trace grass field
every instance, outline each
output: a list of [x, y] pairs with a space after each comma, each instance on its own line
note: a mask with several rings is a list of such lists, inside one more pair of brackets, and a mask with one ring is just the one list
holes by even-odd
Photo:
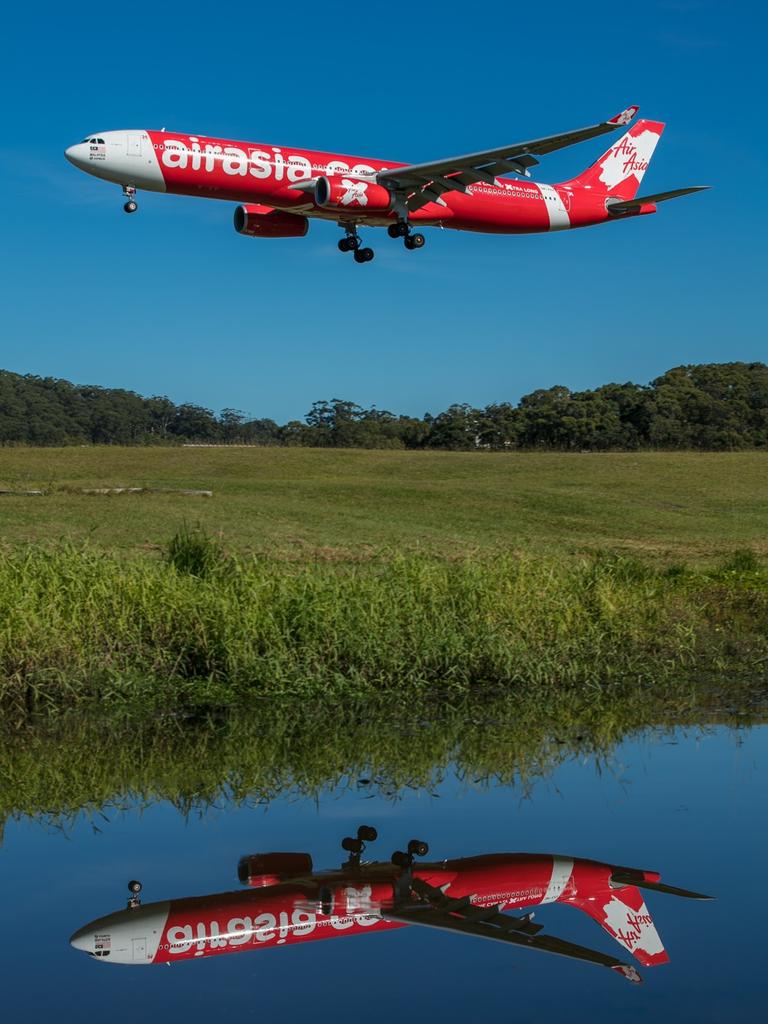
[[[16, 719], [77, 707], [196, 710], [247, 705], [258, 699], [323, 702], [369, 700], [442, 702], [498, 692], [539, 703], [553, 694], [629, 694], [639, 687], [663, 696], [673, 684], [717, 677], [760, 680], [768, 655], [768, 455], [759, 454], [452, 454], [288, 449], [72, 448], [64, 449], [0, 449], [0, 489], [48, 491], [40, 497], [0, 495], [0, 705]], [[78, 493], [79, 488], [121, 486], [214, 490], [212, 499], [168, 493], [98, 496]]]
[[[364, 556], [373, 549], [392, 548], [455, 555], [491, 548], [571, 553], [604, 548], [665, 561], [708, 562], [738, 548], [768, 553], [768, 453], [507, 454], [255, 448], [0, 448], [0, 489], [50, 489], [47, 497], [0, 496], [0, 539], [4, 543], [74, 540], [136, 553], [158, 549], [186, 521], [221, 536], [226, 546], [241, 553], [260, 552], [298, 558]], [[85, 496], [66, 489], [111, 486], [213, 489], [213, 499], [167, 494]]]

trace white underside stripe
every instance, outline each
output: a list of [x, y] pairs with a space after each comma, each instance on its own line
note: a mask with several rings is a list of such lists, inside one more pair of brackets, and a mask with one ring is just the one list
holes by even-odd
[[573, 860], [568, 858], [560, 857], [553, 857], [552, 874], [547, 889], [541, 902], [544, 903], [554, 902], [560, 897], [565, 889], [573, 871]]
[[546, 184], [536, 183], [541, 193], [548, 212], [550, 224], [549, 231], [561, 230], [570, 228], [570, 221], [568, 213], [559, 194], [553, 186]]

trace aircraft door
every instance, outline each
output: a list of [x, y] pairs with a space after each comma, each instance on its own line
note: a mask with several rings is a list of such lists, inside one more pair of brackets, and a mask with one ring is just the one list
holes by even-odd
[[147, 958], [147, 948], [146, 937], [132, 939], [132, 953], [134, 962], [145, 962]]
[[141, 145], [142, 137], [138, 134], [127, 134], [126, 137], [127, 150], [126, 151], [128, 156], [132, 156], [141, 157]]

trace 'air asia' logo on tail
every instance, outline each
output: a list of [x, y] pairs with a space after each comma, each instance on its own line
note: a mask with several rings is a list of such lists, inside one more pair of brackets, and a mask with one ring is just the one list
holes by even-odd
[[605, 916], [605, 927], [612, 932], [615, 938], [631, 952], [637, 954], [638, 950], [651, 956], [664, 952], [662, 943], [644, 903], [641, 903], [639, 911], [635, 911], [623, 903], [618, 897], [614, 896], [603, 908]]
[[610, 190], [634, 174], [639, 184], [648, 165], [656, 145], [661, 137], [658, 133], [644, 129], [640, 134], [634, 137], [628, 132], [606, 155], [600, 165], [602, 169], [598, 179]]

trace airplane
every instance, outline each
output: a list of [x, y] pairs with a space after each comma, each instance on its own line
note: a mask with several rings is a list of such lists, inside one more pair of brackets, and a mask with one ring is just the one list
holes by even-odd
[[234, 217], [235, 231], [250, 237], [304, 237], [311, 217], [335, 221], [345, 234], [337, 244], [342, 252], [353, 252], [356, 263], [372, 261], [374, 249], [363, 245], [357, 227], [386, 227], [391, 238], [401, 238], [409, 251], [425, 245], [425, 235], [412, 227], [437, 227], [475, 232], [521, 234], [577, 228], [654, 213], [658, 203], [710, 187], [694, 186], [638, 197], [636, 193], [665, 125], [657, 121], [639, 120], [585, 172], [553, 186], [528, 180], [539, 156], [627, 127], [640, 108], [633, 105], [609, 120], [588, 127], [471, 154], [410, 165], [387, 161], [196, 135], [142, 129], [99, 132], [66, 149], [65, 158], [82, 171], [122, 186], [125, 213], [137, 212], [136, 190], [237, 201]]
[[456, 932], [562, 956], [610, 968], [634, 984], [642, 981], [636, 966], [601, 952], [542, 933], [531, 910], [519, 916], [502, 913], [556, 902], [582, 909], [644, 966], [657, 966], [669, 960], [640, 890], [645, 889], [703, 901], [713, 897], [663, 884], [658, 872], [618, 866], [587, 859], [547, 854], [501, 853], [430, 862], [416, 861], [430, 852], [426, 841], [411, 839], [405, 851], [395, 851], [389, 862], [362, 861], [366, 844], [378, 838], [375, 827], [364, 825], [340, 844], [349, 856], [339, 869], [314, 872], [310, 854], [293, 852], [252, 854], [239, 859], [238, 879], [250, 889], [141, 904], [141, 882], [132, 879], [126, 908], [90, 922], [71, 935], [70, 945], [103, 962], [134, 965], [171, 964], [198, 958], [412, 926]]

